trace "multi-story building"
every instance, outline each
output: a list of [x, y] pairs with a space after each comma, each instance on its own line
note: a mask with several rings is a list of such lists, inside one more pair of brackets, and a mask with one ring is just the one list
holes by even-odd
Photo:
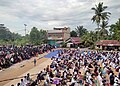
[[47, 31], [48, 37], [48, 43], [52, 45], [57, 45], [57, 42], [61, 42], [67, 40], [69, 37], [70, 39], [70, 28], [69, 27], [66, 27], [62, 28], [53, 28], [53, 30], [49, 30]]

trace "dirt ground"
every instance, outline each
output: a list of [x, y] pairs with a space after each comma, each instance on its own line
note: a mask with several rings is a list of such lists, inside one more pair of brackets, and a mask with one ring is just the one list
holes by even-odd
[[[46, 65], [51, 63], [44, 62], [50, 58], [41, 58], [39, 57], [43, 57], [49, 53], [51, 52], [46, 52], [48, 53], [45, 53], [39, 56], [38, 57], [34, 57], [29, 60], [26, 60], [19, 63], [15, 64], [9, 68], [5, 69], [2, 70], [4, 71], [0, 71], [0, 86], [6, 85], [8, 83], [12, 81], [13, 80], [3, 81], [3, 80], [15, 78], [19, 76], [20, 76], [26, 72], [27, 72], [32, 69], [34, 68], [34, 62], [33, 64], [34, 58], [36, 58], [37, 62], [36, 66], [40, 66], [38, 65], [43, 63], [43, 65], [46, 64]], [[53, 49], [56, 50], [58, 49]], [[42, 66], [41, 68], [43, 68]]]
[[[5, 69], [5, 70], [0, 72], [0, 81], [8, 79], [15, 78], [18, 76], [19, 76], [24, 73], [28, 71], [33, 68], [34, 68], [33, 59], [35, 58], [32, 58], [32, 59], [21, 62], [14, 65], [9, 68]], [[38, 59], [37, 57], [37, 65], [36, 66], [46, 61], [48, 58], [44, 58]], [[10, 81], [6, 81], [0, 82], [0, 86], [2, 86], [8, 83], [9, 82], [11, 81], [9, 80]]]

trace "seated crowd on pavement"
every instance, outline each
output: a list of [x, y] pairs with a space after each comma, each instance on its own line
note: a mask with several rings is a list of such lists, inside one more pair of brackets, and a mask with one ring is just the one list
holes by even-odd
[[37, 55], [37, 54], [41, 54], [48, 51], [49, 49], [51, 51], [52, 48], [54, 48], [54, 46], [48, 45], [34, 46], [30, 45], [22, 46], [19, 47], [14, 45], [9, 45], [11, 46], [0, 46], [0, 70], [3, 68], [7, 68], [14, 64], [22, 61], [25, 60], [29, 59]]
[[[52, 84], [58, 86], [120, 86], [120, 52], [115, 52], [91, 51], [84, 51], [76, 49], [63, 49], [59, 51], [57, 55], [52, 57], [51, 59], [52, 61], [51, 65], [49, 65], [42, 71], [38, 74], [36, 79], [30, 83], [28, 79], [28, 83], [26, 83], [27, 81], [27, 76], [22, 79], [21, 80], [18, 84], [17, 86], [51, 86]], [[29, 85], [28, 84], [29, 82]]]

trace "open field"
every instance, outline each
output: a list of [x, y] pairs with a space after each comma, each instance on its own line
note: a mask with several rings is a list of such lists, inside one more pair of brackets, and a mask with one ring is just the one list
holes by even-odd
[[[15, 64], [9, 68], [5, 69], [4, 70], [0, 72], [0, 86], [9, 86], [14, 83], [15, 86], [19, 81], [20, 83], [20, 79], [22, 78], [20, 78], [13, 80], [3, 81], [2, 83], [2, 79], [3, 80], [14, 78], [25, 76], [28, 72], [29, 73], [32, 75], [32, 74], [36, 74], [43, 70], [47, 65], [50, 65], [51, 61], [51, 59], [49, 58], [41, 58], [39, 57], [50, 56], [51, 52], [50, 54], [46, 53], [42, 54], [42, 55], [38, 57], [34, 57], [29, 60], [26, 60], [19, 63]], [[33, 63], [34, 58], [38, 59], [37, 60], [37, 64], [35, 67]], [[84, 74], [84, 70], [82, 67], [80, 70], [82, 74]], [[118, 72], [115, 72], [115, 71], [112, 67], [113, 72], [114, 71], [115, 75], [118, 75]], [[36, 75], [30, 77], [33, 79], [37, 78], [36, 77]], [[86, 49], [81, 49], [86, 51], [88, 50]], [[98, 64], [102, 67], [101, 63]], [[107, 80], [109, 78], [107, 75]]]
[[[5, 69], [4, 70], [0, 72], [0, 81], [8, 79], [15, 78], [19, 76], [19, 77], [22, 76], [26, 75], [27, 73], [27, 72], [31, 74], [32, 72], [34, 73], [39, 73], [37, 72], [44, 69], [42, 68], [47, 66], [46, 62], [47, 64], [47, 60], [50, 61], [50, 59], [46, 58], [42, 58], [36, 57], [37, 59], [37, 65], [34, 67], [33, 61], [34, 57], [29, 60], [26, 60], [19, 63], [15, 64], [9, 68]], [[10, 80], [6, 81], [0, 82], [0, 86], [6, 85], [4, 86], [11, 86], [9, 85], [11, 84], [7, 85], [9, 84], [6, 84], [11, 82], [11, 80]], [[15, 79], [18, 81], [20, 81], [20, 79]], [[33, 72], [33, 70], [30, 69], [34, 69], [35, 72]], [[42, 55], [42, 56], [46, 54], [47, 53], [43, 54]], [[12, 82], [13, 81], [15, 80], [12, 80]], [[38, 68], [39, 66], [39, 70]]]

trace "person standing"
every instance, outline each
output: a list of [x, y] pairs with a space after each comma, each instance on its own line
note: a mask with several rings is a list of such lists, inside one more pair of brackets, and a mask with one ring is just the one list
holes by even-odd
[[21, 79], [20, 86], [26, 86], [23, 80], [24, 79]]
[[34, 58], [34, 66], [36, 66], [36, 58]]
[[114, 84], [114, 73], [110, 73], [110, 78], [109, 76], [110, 80], [110, 85], [113, 86]]

